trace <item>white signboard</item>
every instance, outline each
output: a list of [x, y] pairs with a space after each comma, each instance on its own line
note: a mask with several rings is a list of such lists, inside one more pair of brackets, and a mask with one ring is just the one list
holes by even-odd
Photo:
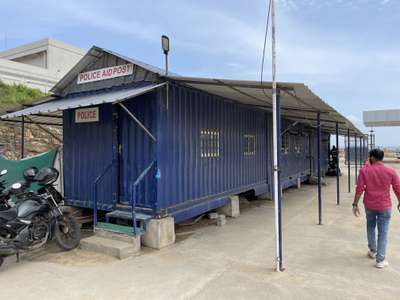
[[75, 122], [78, 123], [98, 122], [99, 120], [99, 111], [98, 107], [90, 107], [88, 108], [76, 109], [75, 112]]
[[124, 64], [126, 65], [121, 65], [104, 68], [90, 71], [78, 74], [77, 83], [77, 84], [81, 84], [108, 79], [124, 76], [133, 74], [133, 64]]

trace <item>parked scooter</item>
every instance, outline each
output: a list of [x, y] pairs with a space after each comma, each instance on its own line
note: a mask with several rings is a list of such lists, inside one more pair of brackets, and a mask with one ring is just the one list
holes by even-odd
[[[19, 261], [19, 252], [23, 250], [32, 250], [41, 247], [48, 241], [54, 238], [58, 246], [64, 250], [70, 250], [78, 246], [80, 241], [80, 227], [76, 220], [68, 214], [62, 211], [61, 206], [63, 202], [63, 198], [54, 187], [53, 183], [58, 179], [59, 173], [55, 168], [42, 168], [35, 176], [32, 181], [37, 183], [41, 187], [37, 193], [24, 192], [23, 183], [17, 183], [13, 185], [13, 192], [21, 196], [14, 207], [4, 211], [0, 211], [0, 267], [6, 256], [17, 255], [17, 261]], [[18, 194], [20, 189], [21, 194]]]
[[10, 208], [7, 201], [9, 201], [5, 198], [9, 198], [4, 195], [3, 196], [3, 192], [6, 188], [6, 183], [4, 179], [1, 178], [8, 173], [8, 169], [4, 169], [0, 171], [0, 211], [6, 210]]

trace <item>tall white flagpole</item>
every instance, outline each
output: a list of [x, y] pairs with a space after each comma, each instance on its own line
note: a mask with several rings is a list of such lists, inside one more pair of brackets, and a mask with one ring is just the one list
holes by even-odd
[[279, 153], [278, 144], [279, 144], [278, 137], [278, 120], [277, 93], [276, 70], [276, 38], [275, 9], [275, 1], [271, 0], [271, 15], [272, 29], [271, 27], [272, 35], [272, 89], [273, 111], [273, 178], [273, 182], [274, 186], [273, 193], [274, 206], [275, 220], [275, 231], [276, 253], [275, 263], [277, 272], [281, 272], [281, 260], [280, 225], [281, 225], [280, 218], [279, 195], [280, 191], [279, 182], [279, 170], [278, 157]]

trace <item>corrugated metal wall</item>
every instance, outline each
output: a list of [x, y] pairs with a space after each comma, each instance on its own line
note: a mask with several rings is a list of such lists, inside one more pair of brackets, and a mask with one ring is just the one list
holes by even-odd
[[[361, 147], [361, 149], [358, 145], [357, 150], [357, 163], [358, 165], [362, 164], [363, 165], [368, 158], [369, 154], [369, 152], [368, 147]], [[350, 162], [351, 164], [355, 164], [355, 148], [356, 147], [352, 146], [350, 148]], [[347, 165], [348, 159], [348, 147], [346, 147], [344, 148], [345, 154], [345, 161]]]
[[[111, 210], [117, 202], [117, 192], [121, 203], [127, 203], [131, 200], [132, 186], [137, 177], [152, 161], [156, 160], [155, 166], [140, 185], [137, 202], [138, 206], [152, 209], [157, 213], [164, 211], [172, 212], [191, 207], [210, 199], [215, 199], [253, 189], [269, 191], [272, 166], [271, 147], [271, 114], [251, 109], [234, 102], [193, 89], [171, 84], [168, 106], [163, 90], [138, 97], [124, 102], [125, 106], [159, 139], [156, 145], [149, 137], [131, 118], [125, 111], [110, 104], [100, 105], [100, 121], [95, 123], [85, 123], [75, 124], [74, 119], [74, 110], [64, 111], [64, 153], [65, 193], [69, 204], [84, 207], [91, 207], [93, 181], [116, 156], [118, 139], [120, 144], [119, 174], [120, 188], [116, 190], [117, 175], [116, 168], [108, 172], [99, 185], [98, 194], [99, 209]], [[286, 187], [295, 184], [297, 177], [310, 175], [310, 160], [314, 161], [313, 170], [316, 166], [316, 139], [315, 130], [298, 124], [290, 134], [290, 152], [282, 157], [282, 185]], [[214, 157], [201, 157], [201, 133], [205, 130], [219, 133], [218, 155]], [[329, 144], [329, 134], [323, 134], [322, 155], [322, 167], [326, 170]], [[245, 155], [246, 143], [246, 136], [255, 136], [255, 155]], [[288, 127], [292, 122], [282, 119], [282, 130]], [[309, 148], [308, 131], [314, 131], [310, 135], [312, 148]], [[295, 144], [302, 149], [297, 153], [294, 148]], [[160, 173], [156, 176], [158, 166]]]
[[[168, 110], [161, 112], [160, 130], [161, 134], [160, 149], [158, 163], [162, 176], [159, 181], [158, 190], [158, 201], [159, 209], [170, 208], [184, 202], [194, 202], [202, 198], [215, 197], [227, 194], [233, 194], [250, 189], [257, 185], [266, 184], [267, 178], [267, 139], [266, 130], [267, 124], [266, 113], [246, 108], [238, 104], [226, 101], [219, 97], [211, 95], [192, 89], [172, 84], [170, 88], [170, 98]], [[201, 140], [200, 136], [202, 130], [219, 131], [220, 147], [218, 157], [201, 157]], [[255, 135], [256, 139], [255, 155], [244, 155], [245, 141], [244, 135]]]
[[[321, 135], [321, 174], [323, 177], [328, 170], [329, 160], [330, 134], [328, 133], [322, 132]], [[311, 150], [312, 162], [312, 166], [313, 176], [317, 176], [318, 157], [317, 156], [317, 134], [316, 130], [314, 130], [311, 135], [312, 146]]]
[[[112, 104], [104, 104], [99, 106], [99, 122], [87, 123], [75, 123], [74, 109], [64, 111], [63, 125], [64, 153], [64, 188], [67, 204], [83, 207], [93, 207], [93, 195], [92, 188], [95, 180], [112, 161], [114, 156], [114, 148], [115, 144], [113, 139]], [[115, 170], [111, 169], [104, 177], [98, 186], [98, 209], [111, 209], [116, 200]]]
[[288, 148], [287, 152], [281, 151], [281, 167], [282, 171], [281, 176], [282, 185], [286, 187], [290, 186], [300, 178], [304, 179], [311, 174], [310, 153], [310, 149], [309, 145], [310, 141], [310, 128], [303, 125], [297, 125], [293, 127], [290, 125], [295, 122], [283, 119], [282, 120], [282, 132], [286, 133], [282, 135], [282, 139], [288, 139]]
[[[156, 159], [156, 144], [145, 132], [123, 109], [119, 109], [119, 138], [121, 146], [120, 153], [120, 202], [131, 202], [132, 187], [134, 182], [144, 169], [148, 167], [150, 163]], [[157, 98], [156, 93], [150, 93], [124, 102], [124, 104], [154, 136], [156, 136], [157, 124]], [[139, 186], [136, 201], [139, 206], [149, 208], [154, 208], [156, 199], [156, 181], [155, 176], [156, 164], [145, 177]]]

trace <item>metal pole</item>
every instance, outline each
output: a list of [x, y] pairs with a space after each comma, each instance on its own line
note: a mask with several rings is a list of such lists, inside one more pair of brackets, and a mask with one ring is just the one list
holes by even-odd
[[318, 187], [318, 219], [319, 217], [318, 225], [322, 225], [322, 205], [321, 184], [321, 127], [320, 118], [320, 114], [318, 111], [317, 116], [317, 167]]
[[339, 125], [337, 121], [336, 124], [336, 149], [337, 153], [336, 162], [336, 183], [337, 201], [337, 205], [341, 204], [340, 203], [340, 183], [339, 179], [340, 179], [339, 175], [340, 170], [339, 165]]
[[273, 175], [274, 180], [273, 197], [274, 203], [275, 223], [275, 227], [276, 259], [275, 257], [276, 271], [278, 272], [282, 271], [282, 260], [281, 253], [282, 255], [281, 242], [282, 242], [280, 200], [280, 194], [281, 190], [279, 178], [279, 153], [280, 149], [278, 149], [280, 132], [278, 131], [279, 127], [278, 120], [279, 106], [277, 94], [276, 69], [276, 42], [275, 11], [275, 1], [271, 0], [271, 17], [272, 29], [271, 27], [272, 35], [272, 81], [273, 127]]
[[362, 168], [364, 160], [364, 148], [362, 143], [363, 139], [363, 138], [361, 135], [359, 141], [360, 145], [359, 143], [360, 149], [360, 169]]
[[348, 176], [348, 191], [350, 194], [351, 190], [351, 159], [350, 154], [351, 156], [350, 147], [350, 129], [348, 129], [347, 134], [347, 158]]
[[25, 140], [25, 123], [24, 116], [22, 116], [21, 127], [21, 152], [20, 154], [22, 160], [24, 157]]
[[357, 182], [358, 172], [358, 161], [357, 146], [357, 137], [355, 134], [354, 138], [355, 144], [355, 155], [354, 159], [355, 163], [355, 182]]

